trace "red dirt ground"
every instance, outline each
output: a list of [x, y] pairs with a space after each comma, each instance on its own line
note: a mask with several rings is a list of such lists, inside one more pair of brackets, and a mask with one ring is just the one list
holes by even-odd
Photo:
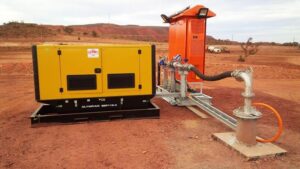
[[[275, 144], [289, 151], [287, 155], [274, 158], [261, 159], [254, 161], [248, 161], [239, 154], [211, 138], [211, 134], [217, 132], [225, 132], [231, 130], [213, 118], [201, 119], [186, 108], [171, 106], [159, 98], [152, 99], [161, 109], [161, 119], [123, 120], [104, 122], [95, 122], [67, 125], [54, 125], [45, 127], [31, 128], [29, 118], [30, 114], [39, 106], [34, 99], [34, 93], [30, 51], [26, 49], [15, 52], [0, 48], [0, 149], [0, 168], [20, 168], [24, 169], [38, 168], [129, 168], [186, 168], [190, 169], [207, 168], [273, 168], [300, 168], [300, 113], [299, 105], [300, 95], [299, 91], [300, 81], [300, 50], [287, 47], [262, 47], [257, 55], [249, 57], [246, 63], [240, 63], [236, 61], [240, 51], [238, 46], [227, 46], [233, 51], [229, 54], [207, 54], [207, 75], [236, 68], [244, 68], [251, 65], [254, 69], [254, 83], [255, 101], [268, 103], [275, 107], [282, 115], [284, 124], [284, 134]], [[240, 94], [243, 88], [243, 84], [231, 79], [215, 82], [205, 82], [204, 93], [214, 97], [213, 102], [215, 106], [232, 115], [232, 110], [242, 105], [242, 98]], [[259, 135], [263, 137], [270, 137], [275, 131], [276, 126], [275, 119], [270, 112], [262, 109], [264, 116], [259, 122]], [[158, 55], [166, 54], [166, 44], [158, 44]]]

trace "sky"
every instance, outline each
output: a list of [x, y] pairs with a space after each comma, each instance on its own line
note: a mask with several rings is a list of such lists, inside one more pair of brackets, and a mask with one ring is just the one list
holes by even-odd
[[111, 23], [125, 25], [129, 24], [151, 26], [169, 26], [163, 23], [160, 14], [165, 14], [170, 15], [188, 6], [192, 6], [198, 4], [204, 5], [217, 14], [218, 16], [208, 19], [207, 30], [207, 34], [219, 39], [228, 39], [238, 41], [246, 41], [249, 37], [253, 37], [254, 41], [292, 42], [293, 41], [300, 42], [300, 0], [200, 0], [108, 0], [0, 0], [0, 24], [11, 21], [19, 21], [42, 24], [63, 25], [92, 24], [90, 23]]

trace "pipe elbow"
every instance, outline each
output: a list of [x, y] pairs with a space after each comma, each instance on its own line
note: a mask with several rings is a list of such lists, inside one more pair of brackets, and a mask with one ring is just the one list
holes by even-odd
[[232, 74], [232, 76], [236, 78], [236, 80], [241, 81], [243, 81], [245, 86], [245, 90], [244, 97], [250, 97], [254, 96], [253, 91], [252, 93], [253, 84], [253, 80], [252, 75], [253, 69], [251, 68], [248, 69], [243, 71], [239, 70], [234, 71]]

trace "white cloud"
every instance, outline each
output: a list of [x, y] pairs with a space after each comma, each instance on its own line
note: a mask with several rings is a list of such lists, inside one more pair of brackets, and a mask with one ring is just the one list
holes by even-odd
[[14, 10], [14, 9], [11, 8], [6, 6], [0, 5], [0, 24], [2, 21], [2, 23], [7, 21], [16, 20], [22, 20], [22, 13], [19, 12]]

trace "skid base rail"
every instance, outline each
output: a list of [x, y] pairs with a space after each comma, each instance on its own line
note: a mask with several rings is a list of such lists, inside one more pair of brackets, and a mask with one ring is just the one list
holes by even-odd
[[85, 112], [63, 113], [59, 113], [55, 112], [54, 108], [49, 105], [42, 104], [30, 117], [31, 119], [31, 124], [34, 125], [44, 123], [71, 123], [87, 121], [104, 121], [120, 119], [128, 119], [151, 118], [159, 118], [160, 114], [160, 112], [158, 106], [153, 103], [149, 103], [149, 105], [147, 108], [131, 109], [123, 109], [117, 110], [101, 111]]
[[162, 87], [161, 86], [157, 86], [157, 95], [172, 105], [183, 106], [195, 106], [201, 109], [227, 126], [234, 130], [236, 129], [237, 124], [237, 120], [224, 112], [213, 106], [211, 102], [212, 98], [212, 97], [209, 96], [202, 93], [190, 93], [188, 97], [184, 98], [181, 98], [180, 93], [176, 92], [170, 92]]

